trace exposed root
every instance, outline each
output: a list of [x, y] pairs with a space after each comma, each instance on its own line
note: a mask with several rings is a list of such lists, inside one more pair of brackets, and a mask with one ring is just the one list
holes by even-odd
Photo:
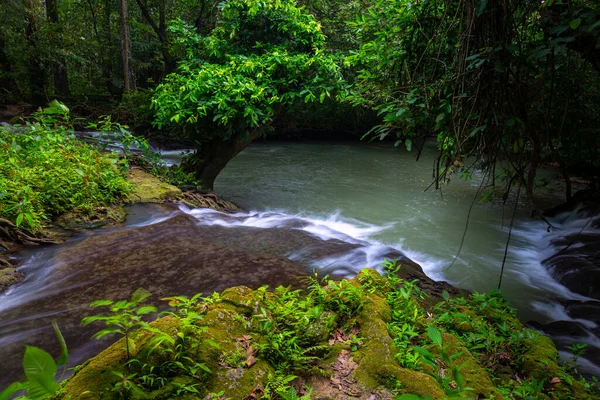
[[193, 207], [210, 208], [218, 211], [227, 212], [235, 212], [240, 210], [238, 206], [231, 202], [221, 198], [216, 194], [211, 192], [207, 193], [201, 193], [188, 191], [183, 193], [182, 197], [178, 200], [182, 203], [188, 206]]
[[[56, 244], [61, 242], [47, 237], [37, 237], [32, 233], [23, 228], [18, 227], [10, 221], [0, 217], [0, 239], [13, 242], [20, 244]], [[2, 240], [2, 247], [6, 248], [6, 244]]]

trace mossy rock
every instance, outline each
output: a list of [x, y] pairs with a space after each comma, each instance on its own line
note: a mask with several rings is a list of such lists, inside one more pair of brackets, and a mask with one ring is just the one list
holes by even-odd
[[[333, 399], [353, 397], [357, 399], [392, 398], [395, 393], [411, 394], [436, 400], [448, 398], [435, 376], [438, 371], [432, 368], [423, 372], [403, 368], [395, 358], [397, 351], [388, 331], [388, 325], [392, 318], [392, 311], [385, 297], [386, 284], [375, 270], [364, 270], [355, 278], [343, 284], [363, 289], [364, 306], [357, 316], [344, 320], [333, 311], [323, 312], [321, 320], [315, 322], [315, 332], [309, 336], [321, 341], [322, 345], [333, 344], [317, 355], [319, 360], [301, 371], [293, 371], [295, 375], [301, 375], [314, 388], [312, 399]], [[267, 307], [263, 300], [277, 301], [277, 293], [240, 286], [225, 290], [222, 294], [213, 296], [196, 309], [205, 316], [201, 322], [202, 333], [191, 340], [199, 346], [192, 358], [210, 368], [210, 373], [195, 377], [185, 376], [169, 376], [165, 387], [155, 391], [130, 393], [133, 399], [206, 399], [209, 394], [224, 391], [224, 398], [243, 399], [259, 387], [266, 388], [270, 377], [276, 375], [274, 367], [256, 353], [256, 342], [265, 343], [256, 322], [248, 317]], [[583, 384], [575, 381], [569, 386], [563, 382], [548, 384], [562, 372], [557, 363], [558, 352], [549, 338], [538, 334], [525, 335], [524, 348], [528, 350], [519, 358], [523, 363], [515, 366], [506, 377], [495, 376], [493, 381], [489, 371], [482, 367], [477, 358], [466, 347], [460, 336], [463, 331], [443, 334], [442, 341], [447, 355], [461, 354], [445, 366], [447, 375], [452, 367], [459, 367], [466, 387], [474, 389], [467, 394], [472, 397], [502, 399], [499, 388], [506, 387], [517, 372], [522, 380], [544, 379], [546, 398], [556, 399], [569, 398], [598, 398], [585, 393]], [[119, 379], [112, 371], [127, 372], [124, 340], [121, 339], [80, 368], [63, 385], [63, 392], [54, 399], [75, 399], [93, 398], [108, 400], [117, 398], [118, 394], [110, 390]], [[133, 336], [135, 343], [132, 353], [151, 365], [159, 365], [168, 354], [159, 349], [149, 356], [139, 352], [154, 334], [143, 330]], [[332, 317], [337, 321], [334, 325], [343, 330], [359, 326], [358, 336], [363, 342], [353, 353], [350, 345], [328, 331]], [[152, 326], [175, 338], [182, 330], [176, 318], [165, 317], [152, 322]], [[195, 384], [199, 394], [176, 395], [178, 384]], [[489, 323], [489, 316], [470, 309], [464, 309], [474, 314], [471, 319], [475, 325]], [[426, 325], [432, 323], [423, 319], [423, 326], [416, 327], [425, 337]], [[439, 347], [429, 346], [430, 352], [439, 354]], [[522, 330], [522, 325], [517, 322], [511, 328]], [[512, 313], [507, 318], [512, 321]]]
[[359, 274], [351, 280], [358, 282], [363, 288], [367, 293], [376, 293], [380, 295], [383, 295], [389, 292], [391, 288], [388, 279], [381, 275], [375, 270], [370, 268], [366, 268], [361, 270]]
[[461, 355], [452, 361], [451, 366], [457, 368], [461, 368], [460, 372], [464, 378], [465, 387], [474, 389], [468, 393], [472, 395], [478, 398], [489, 398], [494, 392], [494, 386], [489, 375], [481, 365], [477, 361], [470, 352], [456, 336], [446, 333], [442, 333], [442, 338], [446, 353], [450, 355], [461, 353]]
[[129, 170], [127, 179], [134, 186], [128, 197], [128, 203], [147, 203], [169, 201], [174, 201], [182, 195], [182, 191], [178, 188], [162, 181], [156, 177], [138, 168], [133, 168]]
[[230, 288], [223, 291], [220, 297], [221, 301], [225, 303], [228, 303], [236, 307], [240, 313], [245, 314], [250, 314], [254, 308], [255, 304], [254, 299], [254, 291], [246, 286], [239, 286]]
[[532, 377], [538, 380], [544, 379], [549, 380], [556, 376], [560, 371], [558, 364], [558, 351], [551, 339], [546, 336], [531, 331], [534, 337], [526, 340], [526, 344], [529, 348], [522, 357], [523, 366], [521, 371], [528, 377]]
[[[119, 398], [118, 393], [111, 391], [118, 378], [112, 371], [118, 371], [127, 373], [124, 366], [127, 361], [127, 356], [125, 348], [125, 339], [122, 338], [75, 370], [74, 375], [64, 382], [60, 393], [53, 398], [58, 399], [73, 400], [94, 398], [103, 400]], [[166, 332], [171, 331], [175, 331], [179, 325], [178, 321], [172, 317], [165, 317], [156, 320], [149, 325]], [[133, 357], [151, 338], [152, 334], [148, 332], [140, 332], [135, 335], [134, 341], [136, 345], [135, 348], [130, 349]]]
[[395, 347], [388, 331], [386, 323], [391, 319], [391, 311], [386, 301], [377, 295], [371, 294], [363, 310], [357, 318], [361, 328], [360, 336], [364, 338], [364, 344], [354, 353], [353, 357], [358, 366], [353, 374], [361, 385], [375, 390], [379, 387], [389, 385], [393, 382], [399, 382], [403, 393], [419, 395], [424, 397], [428, 396], [434, 399], [443, 399], [445, 394], [435, 379], [426, 374], [400, 367], [394, 358], [395, 352]]
[[23, 277], [21, 273], [16, 270], [16, 268], [9, 267], [0, 269], [0, 293], [7, 289], [8, 287], [21, 281], [22, 277]]
[[69, 212], [59, 215], [53, 222], [55, 225], [64, 229], [86, 229], [102, 227], [102, 226], [113, 223], [120, 223], [124, 222], [127, 214], [123, 207], [119, 206], [111, 206], [107, 207], [98, 207], [91, 211], [84, 211], [75, 209]]

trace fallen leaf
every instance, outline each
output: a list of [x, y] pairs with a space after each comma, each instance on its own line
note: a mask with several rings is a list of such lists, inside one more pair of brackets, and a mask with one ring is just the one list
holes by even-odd
[[551, 379], [550, 383], [553, 384], [557, 384], [561, 383], [561, 382], [560, 378], [556, 377], [555, 377]]

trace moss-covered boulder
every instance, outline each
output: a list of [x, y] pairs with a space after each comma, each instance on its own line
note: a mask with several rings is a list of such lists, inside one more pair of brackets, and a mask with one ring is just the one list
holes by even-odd
[[131, 168], [128, 173], [127, 179], [133, 186], [132, 190], [128, 197], [128, 202], [133, 203], [147, 203], [169, 201], [174, 201], [182, 195], [182, 191], [178, 188], [162, 181], [153, 175], [146, 172], [138, 168]]
[[[600, 397], [558, 364], [556, 348], [549, 339], [524, 329], [497, 295], [455, 299], [433, 308], [422, 308], [423, 293], [413, 292], [414, 284], [383, 277], [373, 270], [363, 270], [355, 279], [340, 282], [312, 280], [305, 291], [280, 288], [270, 292], [263, 288], [254, 290], [244, 286], [234, 287], [208, 297], [200, 304], [159, 319], [133, 334], [132, 357], [135, 361], [128, 361], [123, 338], [80, 367], [62, 386], [62, 391], [54, 399], [116, 399], [123, 394], [133, 399], [234, 399], [247, 400], [293, 398], [292, 394], [311, 393], [311, 399], [389, 399], [405, 394], [440, 400], [451, 397], [500, 399], [521, 397], [545, 399], [596, 399]], [[411, 313], [403, 329], [415, 333], [407, 336], [408, 343], [423, 354], [421, 362], [405, 363], [390, 330], [404, 313]], [[468, 330], [461, 324], [455, 326], [449, 317], [455, 313], [472, 315]], [[478, 335], [485, 329], [495, 346], [482, 346]], [[412, 306], [405, 309], [391, 309], [399, 297], [407, 299]], [[507, 313], [506, 321], [501, 319], [501, 309]], [[492, 363], [506, 364], [499, 370]]]

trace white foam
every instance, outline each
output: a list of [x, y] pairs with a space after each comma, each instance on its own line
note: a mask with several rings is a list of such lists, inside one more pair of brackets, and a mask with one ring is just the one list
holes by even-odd
[[[408, 258], [420, 264], [427, 275], [436, 280], [443, 280], [442, 270], [445, 262], [430, 256], [407, 249], [403, 244], [403, 239], [399, 237], [397, 245], [390, 245], [377, 241], [374, 237], [394, 226], [394, 224], [387, 224], [377, 225], [351, 218], [343, 217], [340, 211], [324, 216], [306, 213], [288, 214], [282, 211], [273, 210], [265, 211], [240, 212], [232, 214], [226, 214], [208, 209], [191, 209], [185, 206], [180, 206], [182, 211], [194, 217], [203, 225], [217, 225], [227, 227], [234, 227], [238, 226], [262, 228], [285, 228], [303, 230], [325, 241], [330, 240], [337, 240], [354, 245], [358, 247], [343, 254], [309, 261], [310, 265], [315, 269], [326, 272], [335, 272], [349, 277], [357, 274], [361, 269], [369, 267], [381, 271], [385, 256], [397, 252], [403, 253]], [[290, 254], [289, 259], [298, 260], [303, 258], [303, 254]]]

